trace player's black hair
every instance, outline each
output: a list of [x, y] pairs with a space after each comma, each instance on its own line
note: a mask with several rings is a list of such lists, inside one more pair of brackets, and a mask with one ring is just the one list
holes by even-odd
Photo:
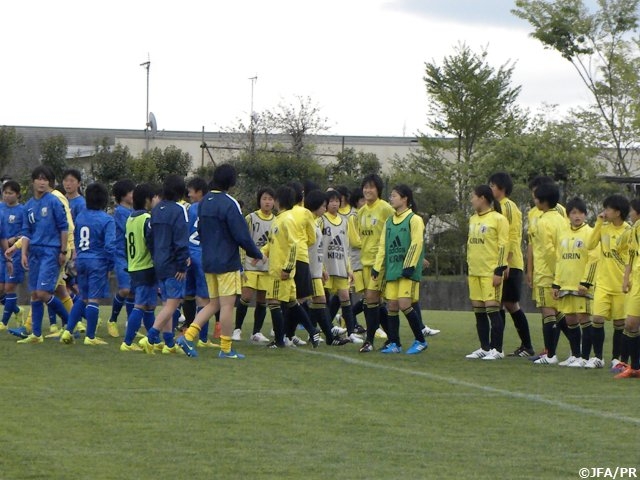
[[603, 202], [604, 208], [610, 208], [619, 211], [621, 216], [622, 220], [626, 219], [629, 213], [630, 206], [629, 201], [625, 196], [618, 194], [614, 194], [605, 198]]
[[535, 188], [534, 193], [535, 198], [537, 198], [540, 203], [546, 203], [549, 209], [556, 208], [560, 198], [560, 194], [558, 186], [554, 183], [542, 183]]
[[632, 208], [635, 212], [640, 214], [640, 198], [635, 198], [630, 201], [630, 208]]
[[361, 189], [368, 183], [373, 183], [378, 193], [378, 197], [381, 198], [382, 196], [384, 185], [382, 178], [376, 174], [369, 174], [364, 177], [361, 183]]
[[186, 189], [185, 184], [184, 177], [176, 174], [172, 174], [167, 176], [163, 182], [162, 191], [162, 195], [163, 199], [170, 201], [178, 201], [184, 198]]
[[496, 212], [501, 213], [501, 209], [500, 204], [495, 198], [491, 189], [489, 185], [483, 184], [484, 185], [479, 185], [474, 188], [474, 194], [478, 197], [483, 197], [487, 202]]
[[18, 197], [22, 196], [21, 195], [21, 190], [20, 185], [17, 181], [13, 180], [7, 180], [2, 186], [2, 193], [6, 190], [10, 190], [18, 194]]
[[306, 179], [303, 183], [303, 192], [309, 192], [313, 190], [320, 190], [320, 185], [314, 181]]
[[82, 175], [80, 171], [76, 169], [70, 168], [72, 169], [67, 169], [63, 171], [62, 175], [62, 179], [63, 179], [70, 175], [74, 177], [79, 182], [83, 181], [82, 180]]
[[197, 192], [198, 191], [205, 193], [207, 192], [208, 188], [207, 182], [204, 178], [195, 176], [187, 181], [186, 186], [187, 189], [191, 189]]
[[149, 183], [144, 183], [142, 184], [136, 185], [133, 191], [133, 206], [134, 210], [145, 210], [147, 200], [151, 201], [158, 193], [157, 186]]
[[349, 197], [349, 204], [354, 208], [358, 208], [357, 204], [363, 197], [362, 189], [361, 187], [357, 187], [352, 190], [351, 191]]
[[108, 189], [101, 183], [96, 182], [88, 185], [85, 191], [86, 208], [90, 210], [102, 210], [106, 209], [108, 203], [109, 197]]
[[538, 175], [529, 181], [528, 186], [530, 190], [534, 190], [538, 188], [540, 186], [544, 184], [551, 184], [555, 183], [553, 179], [551, 177], [543, 175]]
[[257, 209], [261, 209], [261, 199], [264, 194], [266, 194], [272, 197], [273, 198], [275, 198], [276, 193], [275, 192], [272, 188], [268, 187], [263, 187], [258, 190], [256, 198]]
[[125, 196], [130, 192], [132, 192], [135, 188], [134, 182], [129, 179], [123, 179], [114, 183], [112, 189], [112, 193], [115, 199], [116, 203], [120, 203]]
[[31, 175], [31, 179], [34, 180], [38, 179], [40, 176], [44, 176], [48, 180], [49, 184], [53, 186], [55, 183], [55, 174], [49, 166], [45, 165], [39, 165], [33, 169]]
[[300, 182], [296, 181], [292, 181], [287, 184], [290, 188], [292, 188], [294, 192], [294, 196], [295, 204], [298, 204], [303, 201], [305, 192], [304, 186]]
[[212, 180], [210, 183], [210, 187], [215, 190], [227, 191], [236, 184], [237, 178], [237, 172], [234, 166], [228, 163], [224, 163], [216, 167], [213, 173]]
[[392, 190], [397, 192], [401, 198], [407, 198], [407, 207], [411, 209], [415, 212], [417, 211], [417, 205], [413, 197], [413, 191], [408, 185], [404, 184], [399, 184], [394, 186]]
[[317, 189], [306, 192], [304, 199], [304, 207], [313, 212], [322, 206], [327, 200], [325, 193]]
[[574, 197], [568, 201], [566, 207], [566, 211], [567, 215], [573, 210], [575, 209], [587, 215], [587, 207], [586, 202], [582, 199], [578, 197]]
[[336, 199], [340, 202], [342, 197], [341, 193], [336, 189], [332, 190], [330, 190], [324, 193], [327, 203], [332, 199]]
[[488, 182], [489, 184], [493, 184], [500, 190], [504, 191], [506, 196], [510, 196], [513, 190], [513, 181], [511, 177], [508, 173], [504, 172], [495, 172], [489, 177]]
[[287, 210], [292, 208], [296, 204], [295, 199], [295, 191], [289, 186], [281, 186], [276, 190], [274, 199], [278, 202], [281, 210]]

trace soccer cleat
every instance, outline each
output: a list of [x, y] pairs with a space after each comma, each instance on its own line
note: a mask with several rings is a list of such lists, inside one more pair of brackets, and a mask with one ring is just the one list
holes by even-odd
[[148, 338], [147, 337], [143, 337], [138, 343], [138, 345], [142, 348], [145, 353], [150, 354], [155, 354], [155, 349], [154, 344], [150, 343]]
[[66, 344], [70, 344], [74, 343], [74, 338], [70, 331], [66, 330], [64, 330], [60, 336], [60, 342]]
[[21, 326], [16, 328], [6, 330], [11, 334], [22, 339], [28, 338], [29, 332], [25, 326]]
[[242, 332], [241, 329], [234, 329], [232, 334], [231, 339], [233, 341], [240, 341], [242, 340], [241, 335]]
[[577, 359], [573, 362], [567, 365], [568, 367], [577, 368], [584, 368], [587, 361], [585, 359], [581, 358], [575, 358]]
[[543, 351], [537, 354], [531, 355], [530, 357], [526, 357], [531, 361], [535, 361], [546, 355], [547, 351], [545, 348]]
[[194, 344], [183, 336], [181, 336], [176, 340], [176, 344], [180, 347], [187, 356], [194, 358], [198, 356], [197, 350], [194, 348]]
[[287, 348], [285, 344], [278, 345], [275, 341], [271, 341], [268, 345], [267, 343], [266, 348], [271, 349]]
[[266, 344], [270, 342], [270, 340], [260, 332], [257, 332], [250, 337], [250, 341], [255, 344]]
[[509, 357], [519, 357], [524, 358], [531, 357], [535, 355], [535, 351], [533, 349], [524, 347], [525, 346], [521, 346], [516, 349], [516, 350], [512, 352], [507, 355]]
[[[316, 331], [313, 336], [310, 336], [309, 341], [311, 342], [313, 349], [318, 348], [321, 339], [320, 336], [320, 332], [318, 331]], [[295, 335], [294, 338], [296, 338]]]
[[291, 339], [292, 344], [297, 347], [298, 346], [303, 346], [307, 344], [307, 342], [306, 342], [297, 336], [295, 334]]
[[426, 337], [430, 336], [434, 336], [438, 335], [441, 331], [441, 330], [429, 328], [426, 324], [422, 330], [423, 335]]
[[491, 349], [488, 354], [483, 357], [482, 360], [486, 360], [490, 361], [495, 360], [500, 360], [504, 358], [504, 356], [503, 352], [498, 351], [495, 349]]
[[143, 349], [137, 345], [132, 343], [131, 345], [127, 345], [127, 344], [123, 342], [120, 346], [120, 351], [125, 352], [136, 352], [143, 351]]
[[173, 354], [184, 354], [183, 350], [176, 345], [172, 347], [167, 347], [169, 346], [164, 345], [161, 353], [166, 355]]
[[354, 327], [354, 333], [359, 334], [361, 335], [366, 333], [366, 329], [360, 325], [358, 324], [357, 323]]
[[206, 341], [198, 340], [197, 345], [198, 348], [220, 348], [220, 345], [209, 340]]
[[550, 357], [546, 354], [542, 355], [539, 359], [534, 361], [534, 364], [539, 365], [553, 365], [558, 364], [558, 360], [556, 355]]
[[361, 337], [354, 333], [353, 333], [349, 335], [348, 338], [351, 343], [358, 344], [363, 344], [364, 342], [364, 341]]
[[626, 369], [614, 376], [614, 378], [618, 379], [629, 378], [640, 378], [640, 370], [635, 370], [630, 367], [626, 368]]
[[596, 369], [603, 368], [604, 364], [603, 360], [597, 357], [592, 357], [586, 362], [585, 367], [585, 368], [592, 369]]
[[284, 345], [287, 347], [292, 348], [296, 348], [296, 345], [292, 340], [285, 336], [284, 339]]
[[484, 350], [481, 348], [465, 356], [465, 358], [470, 359], [479, 359], [483, 358], [489, 354], [491, 352], [488, 350]]
[[163, 348], [164, 348], [165, 344], [164, 342], [160, 342], [155, 344], [154, 345], [154, 350], [157, 352], [162, 352]]
[[347, 338], [338, 338], [336, 337], [331, 344], [333, 346], [340, 346], [345, 345], [351, 343], [351, 341]]
[[86, 331], [86, 323], [83, 321], [79, 321], [76, 327], [76, 331], [80, 333], [85, 333]]
[[395, 343], [396, 342], [391, 342], [382, 349], [381, 348], [381, 353], [386, 354], [395, 354], [400, 353], [402, 352], [402, 348]]
[[359, 350], [360, 353], [365, 353], [372, 352], [373, 350], [373, 346], [369, 341], [365, 342]]
[[22, 308], [18, 308], [18, 311], [14, 313], [18, 325], [23, 325], [24, 323], [24, 309]]
[[332, 335], [335, 336], [339, 336], [345, 334], [347, 331], [347, 329], [345, 328], [334, 326], [331, 330]]
[[567, 366], [576, 361], [578, 359], [574, 356], [572, 355], [569, 357], [564, 361], [558, 363], [559, 366]]
[[5, 323], [0, 322], [0, 332], [6, 331], [8, 329], [7, 325], [3, 324]]
[[388, 337], [386, 333], [382, 328], [378, 328], [375, 333], [375, 338], [383, 339], [387, 339]]
[[218, 357], [218, 358], [237, 359], [244, 359], [245, 355], [238, 353], [233, 349], [232, 349], [227, 353], [226, 353], [222, 351], [219, 352]]
[[427, 349], [428, 345], [426, 341], [425, 342], [421, 342], [417, 340], [415, 340], [412, 345], [405, 353], [409, 355], [418, 354]]
[[610, 372], [613, 373], [620, 373], [626, 369], [630, 367], [627, 363], [620, 361], [618, 361], [615, 365], [611, 367]]
[[56, 324], [51, 324], [49, 330], [49, 334], [45, 335], [45, 338], [60, 338], [61, 335], [63, 330]]
[[18, 344], [39, 344], [43, 343], [44, 340], [42, 336], [37, 336], [32, 333], [22, 339], [17, 341]]
[[107, 324], [107, 328], [108, 334], [110, 337], [117, 338], [119, 337], [119, 334], [117, 322], [113, 322], [109, 321]]
[[98, 337], [95, 337], [92, 339], [88, 337], [85, 337], [84, 341], [84, 345], [92, 346], [107, 345], [108, 343]]

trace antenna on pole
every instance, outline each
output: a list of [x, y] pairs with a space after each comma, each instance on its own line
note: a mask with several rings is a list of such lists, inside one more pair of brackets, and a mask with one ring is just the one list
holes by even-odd
[[251, 94], [250, 117], [249, 131], [250, 151], [250, 157], [253, 159], [255, 155], [255, 121], [256, 117], [254, 111], [254, 86], [258, 78], [257, 74], [252, 77], [248, 77], [251, 82]]
[[[148, 52], [148, 60], [139, 65], [142, 66], [146, 69], [146, 111], [145, 120], [146, 124], [145, 133], [145, 151], [149, 151], [149, 128], [152, 127], [149, 116], [149, 89], [150, 67], [150, 57]], [[155, 124], [155, 117], [154, 119], [153, 119]]]

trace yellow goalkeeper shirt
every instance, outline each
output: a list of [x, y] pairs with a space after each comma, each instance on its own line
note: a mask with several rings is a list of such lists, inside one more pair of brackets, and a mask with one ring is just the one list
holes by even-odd
[[296, 205], [289, 211], [294, 221], [294, 227], [290, 229], [290, 233], [297, 244], [296, 260], [309, 264], [309, 246], [313, 245], [316, 241], [316, 222], [312, 212], [300, 205]]
[[357, 218], [358, 228], [360, 239], [360, 258], [363, 266], [372, 267], [375, 262], [378, 249], [383, 228], [387, 218], [394, 214], [394, 210], [385, 200], [377, 199], [372, 205], [366, 204], [358, 210]]
[[533, 283], [535, 287], [551, 287], [555, 276], [555, 271], [557, 256], [556, 252], [560, 236], [567, 227], [567, 219], [561, 215], [559, 210], [555, 208], [542, 213], [535, 222], [534, 227], [529, 229], [529, 237], [533, 250], [533, 264], [534, 268], [533, 277]]

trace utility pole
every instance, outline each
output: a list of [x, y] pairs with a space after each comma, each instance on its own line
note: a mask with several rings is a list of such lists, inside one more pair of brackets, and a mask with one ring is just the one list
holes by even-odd
[[254, 103], [254, 86], [258, 79], [257, 74], [252, 77], [248, 78], [251, 82], [251, 94], [250, 117], [249, 132], [250, 154], [250, 158], [253, 160], [255, 157], [255, 126]]
[[149, 148], [149, 129], [150, 125], [149, 120], [149, 89], [150, 67], [150, 60], [148, 55], [148, 60], [139, 65], [142, 66], [146, 69], [146, 113], [145, 122], [146, 126], [145, 131], [145, 152], [148, 152]]

